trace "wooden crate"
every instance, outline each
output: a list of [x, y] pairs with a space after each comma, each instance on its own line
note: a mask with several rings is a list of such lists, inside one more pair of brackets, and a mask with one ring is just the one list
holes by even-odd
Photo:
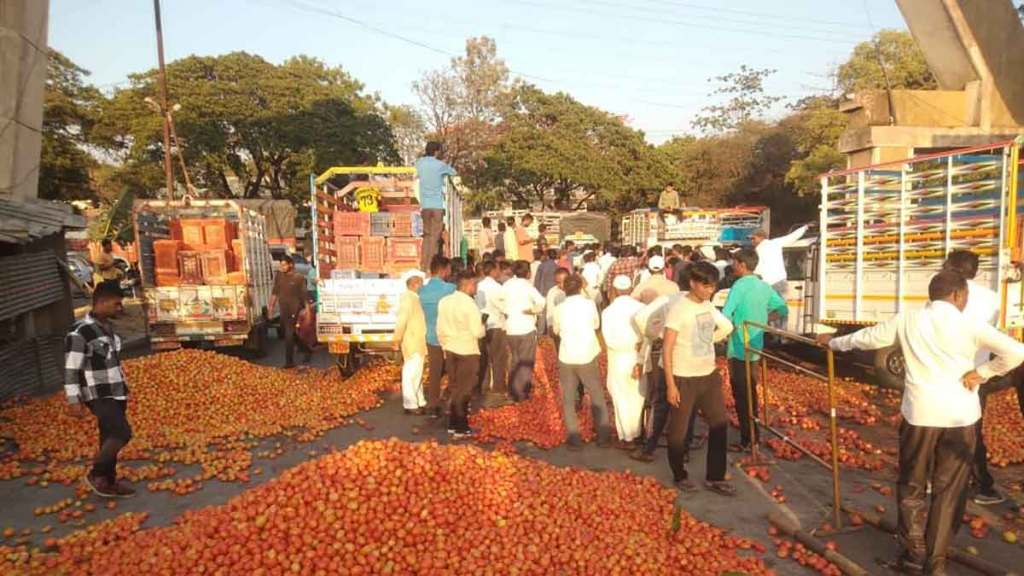
[[180, 279], [180, 284], [191, 285], [202, 284], [203, 279], [202, 268], [200, 253], [193, 251], [179, 251], [178, 255]]
[[419, 265], [422, 253], [422, 238], [399, 238], [395, 237], [388, 239], [387, 245], [387, 264], [390, 269], [407, 269]]
[[217, 248], [227, 248], [231, 246], [231, 242], [237, 236], [235, 223], [224, 219], [205, 219], [203, 225], [204, 243], [209, 246]]
[[360, 248], [359, 237], [337, 237], [335, 241], [337, 252], [337, 262], [333, 267], [337, 269], [354, 269], [358, 268], [360, 261]]
[[223, 249], [217, 250], [210, 250], [199, 253], [203, 280], [207, 284], [226, 284], [229, 271], [227, 261], [227, 257], [228, 251]]
[[155, 277], [155, 284], [159, 287], [177, 287], [181, 282], [180, 277], [176, 274], [166, 274], [158, 272]]
[[190, 247], [195, 246], [200, 246], [205, 244], [204, 224], [204, 220], [200, 219], [183, 219], [178, 221], [181, 231], [181, 239], [184, 244]]
[[370, 234], [370, 213], [336, 211], [334, 214], [334, 232], [335, 236], [366, 236]]
[[[386, 251], [386, 238], [369, 236], [360, 239], [359, 245], [360, 261], [358, 269], [368, 271], [382, 271], [385, 269]], [[345, 268], [339, 264], [338, 268]]]

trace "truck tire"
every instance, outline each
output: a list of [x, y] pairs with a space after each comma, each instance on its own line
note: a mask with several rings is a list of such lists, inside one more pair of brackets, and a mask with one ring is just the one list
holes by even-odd
[[901, 348], [897, 345], [875, 351], [873, 359], [873, 364], [876, 383], [881, 387], [898, 390], [904, 389], [905, 363]]
[[266, 356], [268, 352], [269, 329], [266, 323], [261, 323], [252, 328], [248, 339], [245, 346], [250, 350], [255, 358], [262, 358]]
[[357, 359], [353, 349], [350, 349], [349, 353], [340, 354], [336, 356], [335, 360], [341, 376], [346, 379], [352, 376], [357, 371]]

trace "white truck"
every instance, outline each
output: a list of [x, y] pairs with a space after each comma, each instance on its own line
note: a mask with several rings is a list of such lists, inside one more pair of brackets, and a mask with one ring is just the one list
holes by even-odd
[[274, 271], [266, 236], [266, 223], [262, 215], [230, 200], [198, 200], [187, 198], [181, 201], [139, 200], [133, 205], [133, 219], [139, 253], [139, 263], [146, 316], [146, 327], [152, 350], [176, 349], [184, 345], [215, 347], [244, 345], [260, 354], [265, 354], [270, 312], [267, 307], [272, 288]]
[[637, 209], [623, 216], [620, 225], [620, 237], [623, 243], [642, 246], [646, 248], [657, 245], [670, 246], [677, 244], [696, 246], [736, 245], [749, 244], [749, 234], [758, 228], [768, 231], [770, 223], [770, 209], [762, 206], [739, 206], [734, 208], [723, 208], [709, 209], [693, 207], [684, 207], [677, 211], [665, 212], [654, 209]]
[[[1018, 139], [822, 175], [819, 229], [784, 251], [789, 279], [789, 331], [807, 334], [834, 331], [845, 333], [886, 320], [901, 311], [922, 306], [928, 301], [927, 285], [951, 250], [970, 250], [980, 255], [980, 269], [975, 281], [995, 290], [1001, 300], [998, 328], [1019, 333], [1024, 324], [1024, 288], [1015, 262], [1021, 261], [1024, 200], [1020, 186], [1022, 139]], [[903, 359], [898, 347], [877, 351], [870, 359], [880, 385], [902, 387]]]
[[[422, 230], [418, 200], [418, 183], [414, 167], [333, 167], [311, 181], [313, 264], [317, 271], [317, 339], [327, 344], [341, 373], [346, 376], [354, 372], [366, 355], [393, 355], [393, 341], [399, 298], [405, 287], [399, 277], [404, 271], [421, 268]], [[461, 200], [449, 181], [447, 192], [445, 250], [458, 249], [462, 238]]]

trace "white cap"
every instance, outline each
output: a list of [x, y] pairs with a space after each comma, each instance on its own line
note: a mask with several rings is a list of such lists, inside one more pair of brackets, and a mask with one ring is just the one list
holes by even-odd
[[648, 269], [652, 271], [658, 271], [663, 270], [665, 266], [665, 262], [662, 256], [655, 255], [650, 258], [648, 264]]
[[403, 283], [408, 281], [411, 277], [418, 277], [422, 279], [426, 279], [426, 274], [418, 269], [411, 269], [402, 273], [400, 277]]
[[613, 280], [613, 288], [620, 290], [627, 290], [632, 287], [632, 283], [629, 277], [622, 275], [617, 275]]

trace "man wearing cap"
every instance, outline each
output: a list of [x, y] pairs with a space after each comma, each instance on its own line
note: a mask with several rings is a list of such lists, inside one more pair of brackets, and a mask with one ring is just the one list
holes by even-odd
[[634, 322], [634, 316], [646, 305], [630, 296], [632, 283], [628, 277], [620, 275], [613, 279], [613, 300], [601, 314], [601, 328], [607, 351], [607, 388], [613, 403], [616, 428], [620, 442], [632, 442], [639, 437], [641, 430], [641, 418], [644, 400], [639, 383], [640, 369], [638, 352], [641, 342], [641, 335]]
[[426, 321], [418, 293], [426, 274], [418, 270], [409, 270], [402, 275], [407, 290], [401, 295], [394, 337], [394, 349], [401, 350], [403, 358], [401, 385], [404, 410], [406, 414], [421, 414], [426, 404], [422, 382], [424, 363], [427, 352], [426, 335]]
[[668, 296], [679, 293], [680, 289], [678, 285], [672, 280], [666, 277], [665, 272], [665, 261], [662, 255], [653, 255], [648, 261], [648, 269], [650, 273], [649, 277], [635, 287], [631, 294], [633, 298], [639, 300], [641, 295], [645, 290], [650, 289], [654, 291], [658, 296]]

